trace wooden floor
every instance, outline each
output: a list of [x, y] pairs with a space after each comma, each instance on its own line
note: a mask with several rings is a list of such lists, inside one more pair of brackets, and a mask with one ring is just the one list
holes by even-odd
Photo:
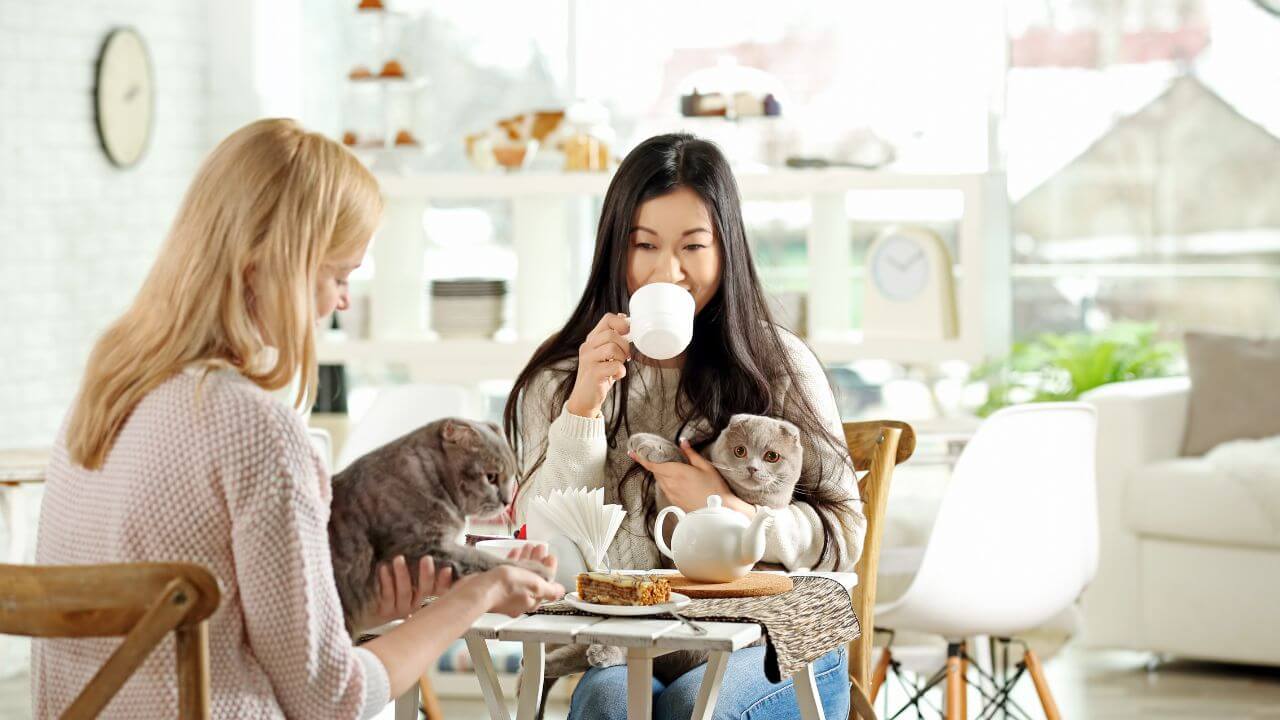
[[[1064, 718], [1098, 720], [1225, 720], [1280, 720], [1280, 668], [1261, 668], [1174, 661], [1161, 664], [1154, 673], [1145, 669], [1150, 656], [1138, 653], [1071, 650], [1045, 663]], [[30, 719], [28, 679], [25, 675], [0, 681], [0, 718], [7, 720]], [[446, 700], [443, 708], [449, 720], [486, 719], [483, 702]], [[1018, 702], [1036, 718], [1041, 717], [1029, 681], [1017, 694]], [[549, 708], [548, 720], [562, 720], [568, 711], [561, 702]], [[977, 705], [971, 693], [969, 705], [972, 716], [977, 714]], [[902, 717], [916, 717], [912, 711]]]

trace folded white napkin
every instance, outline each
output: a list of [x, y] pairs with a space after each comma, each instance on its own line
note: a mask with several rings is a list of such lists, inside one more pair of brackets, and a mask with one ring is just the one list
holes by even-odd
[[557, 534], [565, 534], [578, 548], [589, 571], [606, 570], [605, 555], [625, 516], [625, 512], [620, 505], [603, 503], [604, 489], [590, 490], [579, 488], [567, 490], [555, 490], [549, 496], [533, 498], [530, 503], [527, 520], [529, 537], [533, 539], [548, 539]]

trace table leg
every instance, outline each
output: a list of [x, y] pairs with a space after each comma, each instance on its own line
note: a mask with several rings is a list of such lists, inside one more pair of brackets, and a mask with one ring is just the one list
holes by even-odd
[[492, 720], [511, 720], [487, 645], [483, 638], [467, 635], [465, 638], [489, 713]]
[[417, 720], [418, 715], [419, 699], [418, 687], [416, 684], [396, 699], [395, 702], [394, 716], [395, 720]]
[[652, 701], [653, 687], [652, 683], [653, 659], [657, 655], [651, 648], [629, 647], [627, 651], [628, 716], [629, 720], [647, 720], [652, 717]]
[[730, 655], [729, 651], [718, 651], [710, 653], [691, 720], [708, 720], [712, 717]]
[[793, 682], [796, 693], [796, 697], [801, 717], [805, 720], [826, 720], [820, 697], [817, 690], [812, 663], [808, 663], [793, 678]]
[[537, 715], [543, 692], [545, 667], [544, 646], [543, 642], [525, 641], [523, 645], [523, 662], [517, 716], [518, 720], [534, 720]]
[[23, 488], [21, 486], [0, 484], [0, 513], [9, 536], [9, 545], [6, 562], [13, 564], [20, 564], [25, 562], [27, 534], [25, 512], [22, 501]]

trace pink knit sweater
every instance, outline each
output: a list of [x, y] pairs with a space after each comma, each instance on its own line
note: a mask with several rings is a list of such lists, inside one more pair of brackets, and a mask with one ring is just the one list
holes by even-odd
[[[38, 564], [78, 564], [144, 561], [182, 561], [202, 564], [217, 578], [222, 594], [220, 606], [210, 620], [210, 657], [213, 715], [217, 718], [356, 718], [387, 702], [386, 672], [369, 651], [354, 648], [345, 627], [332, 573], [327, 531], [331, 493], [329, 478], [309, 443], [299, 415], [238, 374], [220, 370], [204, 379], [192, 370], [173, 377], [146, 396], [128, 420], [100, 470], [91, 472], [69, 461], [64, 439], [57, 443], [49, 466], [38, 536]], [[60, 715], [118, 644], [119, 639], [40, 640], [34, 643], [32, 682], [36, 718]], [[133, 718], [174, 716], [178, 698], [172, 633], [107, 706], [104, 717]]]

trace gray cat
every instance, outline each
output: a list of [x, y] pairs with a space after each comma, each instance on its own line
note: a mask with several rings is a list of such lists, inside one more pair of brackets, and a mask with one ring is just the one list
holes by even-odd
[[[707, 456], [737, 496], [754, 505], [780, 509], [789, 505], [801, 473], [803, 451], [798, 428], [787, 420], [737, 413], [709, 448]], [[650, 462], [685, 462], [685, 456], [678, 446], [665, 438], [650, 433], [637, 433], [628, 439], [628, 449]], [[685, 650], [671, 653], [654, 659], [654, 675], [663, 682], [668, 683], [708, 660], [706, 652]], [[625, 664], [625, 649], [613, 646], [591, 645], [586, 652], [587, 662], [596, 668]], [[659, 509], [669, 504], [659, 493], [657, 500]]]
[[[333, 496], [329, 532], [335, 578], [349, 632], [355, 620], [364, 616], [377, 593], [377, 566], [403, 554], [416, 586], [418, 561], [426, 554], [434, 558], [437, 568], [452, 566], [455, 578], [509, 563], [457, 542], [468, 516], [489, 517], [501, 512], [512, 500], [516, 461], [497, 424], [449, 418], [430, 423], [361, 457], [333, 478]], [[549, 579], [549, 570], [539, 562], [515, 563]]]

